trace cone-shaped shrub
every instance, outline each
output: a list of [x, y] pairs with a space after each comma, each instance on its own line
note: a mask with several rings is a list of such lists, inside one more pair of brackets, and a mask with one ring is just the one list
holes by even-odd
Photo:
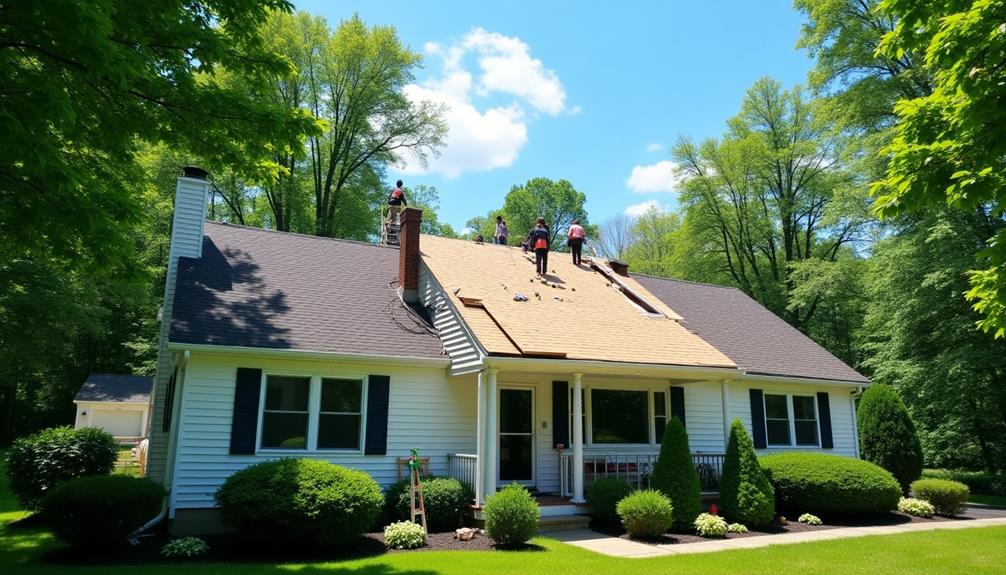
[[898, 394], [889, 386], [879, 384], [870, 387], [863, 395], [858, 408], [858, 427], [863, 458], [887, 470], [897, 479], [904, 494], [908, 495], [910, 484], [921, 476], [923, 465], [923, 457], [921, 444], [907, 409]]
[[660, 454], [654, 467], [650, 482], [651, 488], [660, 491], [671, 500], [674, 511], [673, 530], [690, 530], [701, 509], [700, 481], [696, 470], [692, 461], [686, 429], [678, 417], [673, 417], [666, 427], [662, 441]]
[[759, 463], [751, 440], [739, 418], [732, 422], [721, 482], [720, 501], [720, 510], [727, 520], [750, 526], [762, 526], [771, 522], [775, 514], [773, 489]]

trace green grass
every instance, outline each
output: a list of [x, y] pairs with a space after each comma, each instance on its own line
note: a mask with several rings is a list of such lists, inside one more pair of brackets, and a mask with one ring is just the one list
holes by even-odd
[[544, 550], [523, 552], [425, 552], [393, 554], [343, 562], [296, 564], [248, 563], [237, 564], [185, 563], [144, 566], [70, 566], [43, 562], [43, 555], [62, 546], [46, 532], [35, 528], [11, 527], [10, 523], [26, 516], [8, 490], [5, 479], [0, 479], [0, 573], [83, 575], [87, 574], [124, 575], [141, 572], [145, 575], [175, 574], [180, 575], [392, 575], [414, 573], [422, 575], [488, 573], [495, 575], [536, 573], [572, 573], [596, 575], [635, 573], [746, 573], [856, 573], [915, 574], [956, 572], [977, 573], [1001, 573], [1006, 560], [1006, 527], [924, 532], [734, 551], [637, 560], [612, 558], [592, 553], [545, 538], [534, 540]]
[[971, 502], [980, 504], [1006, 508], [1006, 495], [980, 494], [971, 494], [969, 500]]

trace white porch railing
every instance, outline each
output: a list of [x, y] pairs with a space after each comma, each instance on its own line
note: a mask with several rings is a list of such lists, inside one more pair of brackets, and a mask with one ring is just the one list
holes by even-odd
[[457, 479], [467, 486], [474, 494], [477, 475], [477, 456], [473, 454], [447, 454], [448, 466], [448, 476]]
[[[623, 480], [638, 489], [648, 488], [654, 465], [657, 459], [658, 454], [622, 454], [584, 455], [584, 486], [590, 485], [598, 479], [611, 477]], [[702, 492], [718, 492], [722, 470], [724, 454], [694, 453], [692, 459], [699, 476]], [[560, 492], [563, 497], [572, 497], [572, 454], [564, 451], [560, 457]]]

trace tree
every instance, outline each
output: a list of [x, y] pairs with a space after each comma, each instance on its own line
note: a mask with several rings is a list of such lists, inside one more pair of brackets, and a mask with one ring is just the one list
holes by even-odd
[[574, 219], [578, 219], [589, 235], [593, 235], [584, 206], [587, 198], [582, 192], [578, 192], [569, 181], [562, 179], [555, 181], [540, 177], [532, 179], [521, 185], [514, 185], [505, 197], [503, 209], [511, 234], [515, 237], [522, 237], [534, 226], [537, 217], [543, 217], [549, 230], [550, 245], [552, 250], [565, 249], [566, 232]]
[[865, 278], [868, 301], [864, 324], [865, 367], [871, 370], [873, 382], [893, 386], [903, 398], [918, 428], [925, 458], [928, 465], [987, 469], [994, 474], [1006, 468], [1006, 342], [974, 328], [978, 316], [963, 296], [968, 286], [967, 269], [986, 239], [1006, 226], [1002, 219], [978, 212], [968, 213], [947, 210], [919, 219], [902, 219], [896, 235], [877, 244]]
[[898, 480], [904, 495], [908, 497], [910, 484], [921, 476], [923, 465], [923, 457], [921, 445], [913, 423], [907, 409], [895, 391], [889, 386], [877, 384], [867, 389], [860, 401], [857, 412], [862, 458], [888, 470]]
[[691, 530], [695, 519], [701, 511], [701, 488], [698, 474], [692, 461], [687, 432], [683, 423], [676, 417], [672, 417], [665, 429], [661, 444], [661, 449], [650, 479], [651, 488], [660, 491], [670, 499], [674, 509], [673, 528], [681, 530]]
[[420, 228], [421, 233], [431, 235], [453, 238], [458, 236], [450, 224], [439, 221], [437, 211], [439, 207], [439, 195], [437, 189], [433, 186], [420, 184], [412, 188], [405, 188], [406, 196], [410, 206], [423, 210], [423, 217]]
[[721, 479], [720, 494], [721, 508], [724, 516], [727, 520], [741, 523], [750, 526], [761, 526], [771, 522], [775, 513], [775, 506], [773, 489], [759, 463], [750, 438], [741, 421], [735, 418], [732, 422]]
[[677, 247], [672, 239], [675, 233], [680, 227], [680, 218], [678, 214], [664, 212], [655, 208], [651, 208], [636, 219], [631, 231], [634, 241], [626, 251], [625, 256], [630, 265], [630, 269], [640, 273], [656, 275], [660, 276], [674, 274], [670, 261]]
[[[1003, 65], [1006, 37], [1002, 27], [1003, 3], [993, 0], [967, 2], [903, 0], [886, 0], [881, 7], [898, 25], [884, 37], [876, 52], [890, 58], [909, 52], [923, 53], [926, 66], [932, 70], [935, 85], [932, 93], [901, 99], [893, 108], [899, 119], [892, 142], [882, 151], [890, 157], [885, 176], [873, 185], [877, 212], [886, 217], [912, 212], [920, 213], [943, 205], [968, 212], [981, 211], [1000, 220], [1006, 209], [1006, 172], [1003, 161], [1006, 156], [1006, 69]], [[977, 326], [999, 337], [1006, 337], [1006, 230], [1001, 229], [983, 240], [986, 248], [977, 254], [977, 269], [970, 273], [971, 287], [967, 295], [982, 316]]]
[[610, 218], [599, 226], [598, 252], [605, 257], [622, 260], [626, 258], [626, 253], [633, 244], [635, 240], [633, 229], [635, 225], [635, 219], [625, 214], [619, 214]]
[[369, 165], [375, 168], [401, 159], [402, 155], [411, 154], [419, 163], [424, 163], [429, 154], [436, 153], [443, 143], [446, 126], [441, 118], [442, 108], [429, 102], [411, 102], [402, 89], [414, 79], [413, 72], [421, 63], [421, 56], [402, 45], [393, 27], [387, 26], [368, 27], [357, 15], [340, 23], [335, 32], [302, 52], [306, 59], [299, 66], [307, 76], [306, 102], [315, 117], [325, 120], [326, 131], [309, 139], [309, 154], [314, 196], [316, 235], [333, 236], [337, 231], [335, 224], [346, 191], [359, 171]]

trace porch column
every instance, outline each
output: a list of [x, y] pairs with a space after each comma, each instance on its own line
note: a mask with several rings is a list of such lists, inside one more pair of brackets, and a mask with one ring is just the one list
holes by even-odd
[[725, 380], [721, 381], [722, 411], [724, 434], [723, 452], [725, 453], [728, 444], [731, 424], [732, 420], [730, 409], [730, 380]]
[[474, 489], [475, 491], [475, 503], [480, 506], [484, 500], [484, 470], [485, 450], [485, 432], [486, 422], [485, 417], [486, 389], [485, 374], [481, 371], [478, 375], [477, 394], [476, 457], [476, 472]]
[[573, 490], [572, 503], [584, 503], [584, 469], [583, 436], [582, 374], [576, 372], [573, 376], [573, 423], [572, 427], [573, 465]]
[[484, 498], [496, 492], [496, 486], [498, 459], [497, 409], [497, 401], [498, 397], [497, 384], [498, 369], [488, 369], [486, 392], [487, 396], [485, 418], [486, 422], [485, 449], [485, 459], [483, 467], [484, 483]]

